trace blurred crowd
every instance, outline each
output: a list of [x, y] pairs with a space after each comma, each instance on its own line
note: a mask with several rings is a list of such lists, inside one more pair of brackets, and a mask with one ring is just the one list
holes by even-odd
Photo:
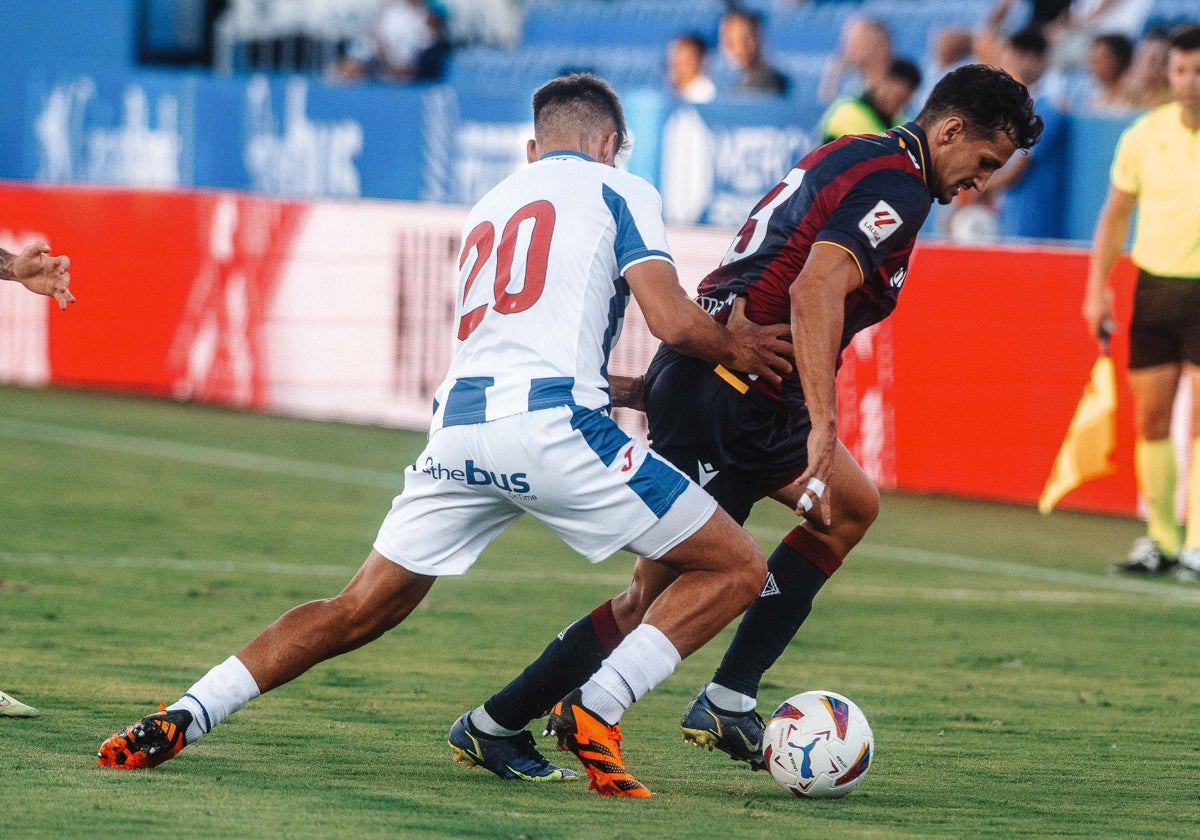
[[[954, 68], [974, 61], [1002, 67], [1029, 87], [1048, 126], [1041, 142], [1029, 155], [1017, 155], [982, 196], [965, 192], [951, 209], [936, 211], [932, 224], [950, 238], [981, 242], [1005, 235], [1038, 238], [1052, 234], [1044, 223], [1062, 197], [1054, 178], [1044, 176], [1046, 168], [1062, 164], [1064, 115], [1131, 116], [1169, 101], [1166, 72], [1167, 26], [1148, 24], [1155, 0], [996, 0], [976, 26], [947, 26], [931, 31], [922, 55], [897, 55], [890, 25], [866, 13], [848, 18], [842, 28], [837, 48], [824, 57], [819, 82], [792, 78], [773, 61], [760, 10], [770, 4], [727, 0], [716, 34], [681, 31], [663, 47], [663, 78], [645, 80], [684, 102], [703, 104], [760, 96], [817, 99], [826, 109], [814, 132], [823, 142], [850, 133], [879, 132], [913, 118], [936, 80]], [[402, 83], [442, 80], [449, 71], [455, 49], [483, 43], [513, 47], [519, 41], [523, 0], [338, 0], [370, 10], [369, 22], [340, 42], [336, 54], [323, 71], [335, 83], [370, 81]], [[813, 0], [774, 0], [778, 5], [813, 3]]]

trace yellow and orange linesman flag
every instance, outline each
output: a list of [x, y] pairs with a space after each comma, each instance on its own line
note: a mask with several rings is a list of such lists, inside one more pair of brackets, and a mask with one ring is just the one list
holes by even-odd
[[1111, 457], [1115, 448], [1116, 436], [1116, 411], [1117, 405], [1115, 372], [1112, 358], [1106, 352], [1095, 361], [1090, 380], [1077, 407], [1038, 504], [1039, 512], [1047, 515], [1066, 494], [1090, 480], [1113, 473], [1117, 467]]

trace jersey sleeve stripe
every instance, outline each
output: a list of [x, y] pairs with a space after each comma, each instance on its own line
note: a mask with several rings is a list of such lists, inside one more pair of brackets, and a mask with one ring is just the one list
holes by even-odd
[[630, 267], [639, 263], [657, 259], [665, 261], [669, 263], [674, 264], [672, 256], [668, 253], [661, 251], [646, 249], [641, 253], [622, 263], [620, 267], [622, 274]]
[[648, 247], [641, 233], [625, 198], [606, 184], [602, 188], [603, 199], [609, 210], [616, 226], [616, 234], [614, 246], [618, 265], [622, 273], [631, 265], [638, 261], [652, 257], [671, 260], [669, 253]]

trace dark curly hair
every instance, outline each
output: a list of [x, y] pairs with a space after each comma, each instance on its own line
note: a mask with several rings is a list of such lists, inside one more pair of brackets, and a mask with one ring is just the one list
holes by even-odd
[[569, 124], [575, 126], [593, 126], [605, 120], [612, 121], [617, 135], [617, 152], [628, 151], [630, 144], [623, 109], [618, 96], [606, 81], [590, 73], [573, 73], [556, 78], [542, 86], [533, 94], [532, 103], [535, 131], [556, 131]]
[[1043, 130], [1043, 119], [1037, 115], [1026, 87], [1003, 70], [982, 64], [969, 64], [951, 71], [936, 84], [915, 122], [927, 131], [947, 116], [958, 115], [964, 119], [968, 132], [977, 137], [1002, 132], [1010, 138], [1018, 149], [1030, 150], [1039, 140]]

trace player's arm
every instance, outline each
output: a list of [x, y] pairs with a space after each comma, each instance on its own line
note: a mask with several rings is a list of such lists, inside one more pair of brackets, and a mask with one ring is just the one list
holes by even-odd
[[[791, 325], [796, 368], [802, 383], [812, 426], [808, 444], [809, 466], [799, 481], [803, 484], [814, 478], [829, 485], [838, 442], [838, 420], [836, 396], [836, 367], [844, 324], [845, 298], [863, 283], [863, 274], [856, 257], [847, 249], [831, 243], [818, 241], [812, 248], [804, 268], [790, 287]], [[821, 519], [827, 526], [831, 524], [830, 493], [817, 493]]]
[[674, 265], [668, 261], [653, 259], [636, 263], [628, 267], [625, 276], [653, 335], [682, 353], [726, 366], [733, 370], [759, 376], [773, 384], [781, 383], [781, 376], [792, 369], [792, 349], [788, 339], [789, 331], [787, 325], [775, 325], [734, 333], [715, 321], [688, 296], [680, 285]]
[[1128, 234], [1130, 219], [1137, 202], [1137, 196], [1112, 186], [1097, 221], [1088, 267], [1087, 282], [1083, 304], [1082, 313], [1091, 335], [1099, 335], [1103, 324], [1112, 319], [1112, 303], [1109, 279], [1113, 267], [1123, 250]]
[[76, 299], [69, 289], [70, 276], [68, 272], [70, 259], [65, 256], [49, 256], [50, 247], [45, 242], [26, 246], [19, 254], [12, 254], [0, 248], [0, 279], [18, 282], [33, 292], [55, 298], [61, 309], [65, 308]]

